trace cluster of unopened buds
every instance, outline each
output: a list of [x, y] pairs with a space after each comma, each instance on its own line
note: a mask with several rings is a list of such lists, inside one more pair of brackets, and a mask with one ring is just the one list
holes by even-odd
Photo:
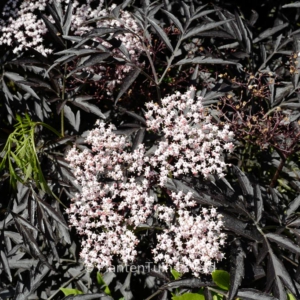
[[[193, 199], [193, 193], [174, 192], [167, 190], [166, 183], [171, 178], [179, 178], [183, 176], [207, 176], [213, 174], [223, 176], [226, 165], [222, 160], [222, 150], [233, 151], [233, 134], [225, 124], [221, 130], [217, 125], [213, 125], [202, 104], [201, 98], [194, 99], [195, 89], [190, 89], [185, 95], [178, 92], [163, 99], [161, 107], [153, 103], [148, 103], [146, 117], [147, 130], [156, 132], [160, 137], [153, 150], [148, 152], [145, 145], [141, 143], [133, 152], [130, 136], [115, 134], [115, 125], [108, 125], [103, 122], [98, 122], [97, 127], [89, 133], [86, 142], [91, 145], [91, 150], [78, 151], [75, 147], [70, 150], [67, 157], [76, 179], [76, 183], [82, 187], [81, 192], [77, 194], [68, 210], [70, 222], [83, 237], [81, 256], [89, 269], [95, 266], [99, 269], [110, 268], [114, 257], [118, 257], [125, 265], [131, 264], [137, 256], [136, 247], [139, 241], [133, 230], [146, 223], [150, 217], [156, 218], [162, 229], [157, 235], [157, 244], [152, 250], [154, 261], [166, 270], [171, 267], [183, 273], [191, 271], [196, 277], [201, 273], [209, 273], [214, 262], [224, 258], [220, 248], [225, 242], [225, 234], [221, 232], [223, 227], [222, 216], [213, 208], [201, 208]], [[166, 191], [165, 199], [160, 199], [161, 191]], [[167, 196], [170, 201], [165, 201]]]

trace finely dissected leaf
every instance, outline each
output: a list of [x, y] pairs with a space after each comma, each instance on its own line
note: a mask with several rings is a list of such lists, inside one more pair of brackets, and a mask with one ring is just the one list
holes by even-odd
[[23, 292], [19, 292], [16, 290], [15, 298], [13, 299], [20, 300], [26, 300], [31, 294], [35, 292], [35, 291], [42, 283], [43, 278], [46, 276], [50, 269], [50, 266], [45, 265], [41, 265], [43, 266], [40, 266], [32, 280], [31, 284], [30, 289], [29, 289], [25, 287], [22, 291]]
[[182, 34], [184, 31], [184, 30], [180, 22], [176, 16], [171, 13], [167, 11], [162, 9], [162, 10], [173, 22], [175, 26], [176, 24], [176, 26], [181, 32]]
[[55, 241], [56, 239], [54, 235], [54, 233], [51, 225], [47, 216], [44, 211], [42, 207], [38, 204], [37, 211], [38, 209], [38, 220], [39, 224], [43, 223], [42, 228], [40, 228], [43, 233], [44, 233], [47, 238], [47, 242], [51, 241]]
[[277, 191], [273, 188], [269, 188], [270, 194], [273, 201], [276, 205], [279, 203], [279, 199], [277, 193]]
[[57, 29], [47, 18], [47, 17], [42, 14], [41, 13], [41, 18], [42, 18], [46, 26], [54, 40], [60, 45], [64, 48], [66, 47], [62, 39], [59, 35], [60, 35], [60, 33]]
[[288, 4], [283, 5], [282, 8], [289, 8], [296, 7], [300, 7], [300, 2], [298, 2], [300, 1]]
[[139, 145], [143, 142], [145, 134], [145, 128], [140, 128], [136, 134], [136, 135], [133, 142], [132, 151], [133, 151], [138, 148]]
[[41, 199], [40, 197], [36, 197], [36, 199], [41, 206], [46, 210], [50, 217], [51, 217], [56, 221], [66, 228], [67, 230], [68, 228], [68, 226], [64, 218], [60, 215], [58, 213], [55, 209], [46, 202]]
[[[235, 34], [233, 29], [232, 28], [232, 22], [228, 23], [225, 23], [223, 27], [224, 27], [227, 32], [233, 37], [235, 37]], [[219, 10], [217, 10], [216, 12], [219, 18], [224, 21], [228, 19], [224, 16], [224, 14]]]
[[21, 242], [22, 242], [22, 236], [20, 234], [16, 232], [10, 231], [5, 230], [4, 233], [4, 237], [6, 237], [6, 236], [13, 240], [14, 243], [17, 244]]
[[192, 199], [201, 204], [203, 204], [215, 206], [220, 206], [224, 205], [220, 203], [211, 198], [210, 196], [203, 193], [201, 195], [195, 190], [181, 181], [179, 180], [168, 178], [165, 187], [171, 191], [177, 192], [181, 191], [185, 194], [190, 193], [188, 192], [192, 193]]
[[50, 14], [53, 18], [55, 22], [55, 25], [59, 27], [60, 32], [62, 32], [62, 12], [60, 9], [60, 13], [57, 9], [57, 6], [53, 4], [54, 5], [48, 5], [47, 8]]
[[172, 299], [173, 300], [205, 300], [205, 299], [204, 295], [202, 295], [194, 293], [185, 293], [185, 294], [177, 296], [173, 296]]
[[290, 202], [288, 208], [286, 212], [286, 215], [289, 216], [293, 213], [299, 208], [300, 204], [300, 195], [298, 195], [294, 200]]
[[[300, 42], [298, 38], [295, 37], [297, 36], [293, 36], [293, 51], [298, 54], [300, 52]], [[292, 73], [293, 84], [294, 88], [296, 88], [298, 84], [300, 75], [298, 71]], [[293, 57], [295, 65], [299, 66], [300, 64], [300, 56], [298, 55], [295, 57], [297, 58]]]
[[232, 258], [230, 272], [230, 289], [228, 299], [231, 300], [235, 297], [238, 290], [239, 285], [240, 286], [245, 274], [244, 264], [244, 260], [246, 256], [246, 255], [241, 246], [238, 246], [232, 255]]
[[134, 70], [130, 71], [130, 72], [127, 76], [123, 81], [122, 86], [121, 84], [120, 90], [115, 100], [115, 104], [116, 104], [122, 95], [128, 90], [132, 83], [133, 83], [140, 73], [141, 70], [136, 68]]
[[260, 186], [257, 184], [255, 184], [254, 187], [254, 201], [256, 217], [256, 221], [259, 222], [261, 218], [263, 210], [263, 201], [261, 193]]
[[63, 50], [55, 53], [55, 55], [64, 55], [62, 54], [69, 55], [76, 55], [77, 57], [82, 56], [84, 56], [92, 54], [101, 54], [104, 52], [97, 49], [85, 49], [69, 48], [70, 49]]
[[13, 216], [18, 228], [19, 232], [22, 234], [24, 242], [29, 246], [31, 250], [31, 254], [32, 254], [34, 258], [37, 258], [43, 263], [50, 268], [52, 268], [49, 264], [46, 258], [41, 251], [36, 241], [33, 236], [25, 226], [24, 227], [20, 221], [20, 216], [15, 215]]
[[241, 18], [235, 10], [235, 16], [237, 25], [242, 35], [246, 48], [245, 46], [246, 51], [248, 54], [251, 53], [251, 42], [248, 36], [246, 27], [245, 26]]
[[82, 69], [88, 67], [93, 66], [102, 62], [106, 59], [111, 56], [111, 53], [109, 52], [103, 52], [103, 53], [92, 55], [90, 55], [92, 56], [83, 62], [85, 63], [83, 63], [78, 66], [72, 71], [69, 73], [67, 77], [68, 77]]
[[296, 294], [296, 291], [294, 285], [290, 276], [288, 272], [282, 262], [273, 252], [270, 248], [269, 254], [269, 258], [268, 273], [271, 272], [275, 272], [273, 273], [275, 274], [270, 277], [274, 279], [274, 275], [275, 275], [275, 279], [273, 291], [277, 293], [276, 294], [274, 293], [275, 296], [279, 297], [280, 300], [282, 299], [286, 299], [286, 292], [283, 287], [282, 282], [283, 282], [290, 291], [294, 294]]
[[271, 36], [277, 32], [283, 29], [288, 26], [288, 23], [284, 23], [268, 29], [259, 34], [259, 36], [253, 40], [253, 43], [256, 43], [262, 40]]
[[[54, 10], [57, 15], [59, 19], [60, 24], [61, 23], [63, 19], [63, 10], [60, 2], [57, 1], [53, 1], [52, 5]], [[48, 7], [50, 6], [49, 4]]]
[[75, 115], [71, 109], [68, 105], [64, 105], [64, 113], [65, 117], [69, 120], [70, 123], [76, 131], [79, 131], [80, 119], [80, 115], [78, 115], [79, 110], [77, 113], [75, 118]]
[[10, 269], [18, 269], [20, 268], [25, 269], [29, 269], [38, 264], [38, 260], [32, 259], [23, 259], [19, 260], [11, 259], [8, 261]]
[[2, 78], [1, 84], [2, 82], [2, 90], [4, 93], [7, 100], [8, 100], [8, 99], [12, 101], [13, 100], [13, 96], [9, 90], [4, 80]]
[[130, 116], [139, 121], [144, 125], [147, 125], [146, 120], [141, 116], [132, 111], [130, 111], [122, 109], [121, 111]]
[[182, 5], [184, 10], [184, 14], [186, 18], [188, 23], [190, 23], [190, 21], [189, 21], [191, 16], [190, 14], [190, 10], [188, 5], [184, 2], [181, 2]]
[[1, 248], [0, 250], [0, 255], [2, 266], [7, 276], [9, 281], [12, 282], [12, 276], [10, 271], [10, 267], [6, 256], [4, 251]]
[[269, 240], [275, 242], [280, 246], [289, 250], [294, 253], [299, 254], [300, 254], [300, 247], [294, 244], [291, 240], [284, 236], [277, 234], [273, 233], [269, 233], [265, 235], [268, 239]]
[[72, 5], [72, 1], [69, 1], [65, 16], [64, 21], [64, 22], [62, 30], [64, 35], [68, 35], [71, 24], [72, 18], [72, 10], [73, 6]]
[[208, 10], [196, 13], [197, 14], [193, 14], [190, 20], [191, 21], [206, 15], [217, 11], [214, 9], [210, 10]]
[[226, 64], [224, 65], [231, 64], [238, 65], [240, 64], [231, 61], [227, 61], [222, 59], [202, 56], [198, 57], [185, 59], [183, 59], [177, 62], [175, 65], [192, 64]]
[[228, 272], [223, 270], [216, 270], [212, 272], [212, 278], [214, 283], [219, 287], [224, 290], [228, 291], [230, 287], [230, 276]]
[[258, 290], [254, 289], [246, 288], [248, 289], [240, 289], [237, 294], [237, 298], [238, 297], [244, 300], [278, 300], [278, 299], [270, 295], [265, 294]]
[[204, 37], [218, 37], [226, 39], [232, 39], [233, 37], [228, 33], [224, 31], [220, 30], [209, 30], [211, 31], [207, 31], [199, 33], [198, 34], [199, 36]]
[[128, 129], [122, 129], [114, 130], [113, 133], [117, 135], [124, 135], [128, 136], [138, 131], [138, 128], [130, 128]]
[[113, 16], [117, 19], [119, 18], [121, 7], [122, 9], [122, 4], [121, 4], [117, 6], [111, 11], [113, 12], [111, 12]]
[[[127, 29], [118, 27], [119, 28], [105, 27], [101, 27], [94, 29], [89, 32], [85, 37], [91, 38], [96, 37], [100, 37], [107, 34], [119, 32], [121, 33], [121, 32], [125, 33], [126, 32], [130, 32]], [[77, 45], [76, 45], [77, 47], [79, 46]]]
[[17, 82], [20, 81], [26, 81], [25, 78], [16, 73], [12, 72], [5, 72], [3, 75], [15, 82], [20, 88], [27, 92], [34, 97], [39, 100], [41, 99], [39, 97], [32, 88], [27, 85], [20, 83]]
[[253, 191], [253, 187], [252, 187], [248, 178], [247, 177], [237, 166], [233, 166], [234, 173], [238, 178], [239, 183], [243, 193], [244, 196], [248, 195], [252, 196], [254, 195]]
[[223, 222], [224, 220], [224, 227], [227, 229], [232, 231], [239, 236], [243, 236], [247, 238], [255, 241], [259, 241], [261, 238], [257, 231], [253, 231], [255, 230], [249, 231], [251, 230], [246, 229], [247, 225], [247, 223], [241, 221], [228, 214], [224, 213], [222, 213], [224, 217]]
[[15, 220], [17, 220], [17, 223], [22, 225], [23, 226], [24, 226], [29, 229], [35, 232], [38, 232], [38, 229], [24, 219], [23, 217], [12, 212], [11, 213], [12, 215]]
[[256, 11], [252, 9], [251, 11], [251, 15], [249, 21], [249, 23], [253, 26], [256, 22], [258, 19], [259, 15]]
[[65, 300], [91, 300], [95, 299], [104, 300], [113, 300], [113, 298], [103, 293], [98, 293], [94, 294], [90, 294], [80, 295], [73, 296], [71, 295], [64, 298], [62, 299]]
[[158, 5], [153, 5], [149, 7], [150, 9], [148, 11], [147, 16], [151, 18], [153, 18], [153, 16], [165, 5], [161, 4], [156, 4]]
[[191, 279], [185, 279], [173, 281], [164, 285], [162, 288], [179, 288], [183, 287], [192, 288], [197, 288], [209, 286], [213, 286], [216, 285], [212, 282], [204, 282], [197, 278], [193, 278]]
[[174, 50], [169, 39], [167, 35], [161, 27], [152, 19], [148, 18], [149, 23], [152, 25], [157, 34], [160, 38], [165, 44], [169, 49], [169, 50], [173, 52]]
[[207, 24], [201, 25], [190, 30], [185, 34], [183, 35], [182, 40], [189, 38], [193, 36], [195, 36], [199, 33], [203, 32], [222, 25], [231, 21], [233, 20], [231, 19], [228, 20], [216, 22], [212, 22]]
[[275, 96], [275, 100], [273, 104], [272, 103], [272, 107], [276, 106], [280, 101], [288, 95], [293, 88], [293, 86], [292, 84], [288, 84], [288, 85], [284, 87], [280, 87], [276, 88]]
[[90, 96], [77, 96], [71, 103], [76, 106], [90, 113], [92, 113], [100, 117], [100, 118], [105, 120], [107, 118], [97, 106], [93, 104], [88, 102], [88, 100], [92, 100], [93, 98]]

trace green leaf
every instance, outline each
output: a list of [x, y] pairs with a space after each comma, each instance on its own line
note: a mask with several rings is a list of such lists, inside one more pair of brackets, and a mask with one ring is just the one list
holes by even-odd
[[83, 292], [79, 290], [75, 289], [61, 288], [60, 289], [64, 294], [65, 296], [74, 295], [78, 295], [83, 294]]
[[288, 300], [296, 300], [296, 298], [290, 293], [288, 293]]
[[172, 300], [205, 300], [205, 297], [202, 295], [194, 293], [188, 293], [178, 296], [174, 296], [173, 295]]
[[181, 273], [174, 269], [171, 269], [171, 272], [175, 280], [180, 279], [182, 275]]
[[228, 289], [229, 291], [230, 283], [230, 276], [228, 272], [227, 271], [219, 270], [215, 270], [212, 274], [212, 278], [215, 284], [222, 289], [227, 291]]
[[104, 293], [108, 295], [111, 295], [111, 292], [108, 286], [103, 279], [101, 274], [98, 271], [97, 273], [97, 281], [98, 285], [101, 285], [99, 286], [104, 287]]

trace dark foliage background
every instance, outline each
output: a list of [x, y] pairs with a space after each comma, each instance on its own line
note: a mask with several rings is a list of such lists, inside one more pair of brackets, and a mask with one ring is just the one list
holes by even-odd
[[[94, 59], [95, 63], [105, 65], [130, 64], [130, 57], [121, 62], [112, 55], [99, 56], [93, 37], [109, 38], [102, 30], [92, 32], [72, 43], [72, 32], [62, 32], [62, 26], [70, 21], [72, 10], [63, 17], [62, 24], [48, 25], [56, 39], [50, 38], [55, 54], [45, 57], [30, 48], [17, 58], [7, 46], [1, 47], [0, 103], [1, 117], [0, 143], [2, 152], [0, 230], [0, 299], [64, 299], [59, 287], [79, 289], [86, 295], [65, 297], [67, 299], [144, 299], [155, 293], [154, 299], [170, 299], [172, 292], [182, 293], [204, 289], [205, 299], [212, 299], [211, 291], [216, 288], [210, 276], [194, 279], [188, 273], [181, 280], [173, 281], [172, 276], [154, 271], [146, 274], [129, 273], [105, 274], [103, 278], [110, 288], [111, 296], [104, 293], [104, 287], [97, 279], [96, 270], [88, 274], [78, 259], [79, 241], [73, 229], [69, 229], [64, 211], [78, 188], [64, 158], [67, 150], [74, 144], [84, 150], [84, 138], [99, 117], [119, 125], [126, 122], [143, 127], [142, 110], [145, 102], [152, 100], [159, 103], [161, 97], [179, 90], [183, 92], [193, 83], [217, 122], [229, 122], [235, 134], [235, 152], [225, 160], [232, 164], [225, 179], [212, 178], [195, 182], [187, 177], [169, 187], [175, 191], [193, 191], [195, 200], [205, 206], [214, 205], [223, 214], [228, 241], [225, 248], [226, 258], [216, 267], [230, 272], [230, 290], [223, 293], [226, 299], [287, 299], [287, 292], [299, 300], [300, 268], [299, 264], [300, 244], [299, 218], [300, 195], [299, 172], [300, 102], [299, 85], [300, 39], [299, 21], [300, 3], [284, 1], [215, 1], [208, 3], [197, 1], [166, 1], [151, 3], [144, 1], [118, 1], [122, 8], [126, 7], [141, 24], [147, 21], [149, 26], [144, 28], [156, 43], [150, 44], [155, 71], [146, 56], [140, 59], [145, 63], [143, 70], [135, 67], [131, 73], [108, 99], [96, 83], [97, 79], [81, 69], [88, 64], [80, 65], [80, 58]], [[5, 160], [5, 145], [18, 127], [22, 132], [11, 144], [11, 150], [17, 149], [22, 137], [29, 135], [21, 128], [33, 131], [37, 163], [40, 167], [29, 165], [25, 155], [19, 164], [15, 158]], [[83, 45], [87, 45], [96, 52], [85, 54]], [[167, 66], [166, 57], [171, 58], [168, 72], [163, 73]], [[150, 257], [145, 243], [145, 263]], [[195, 44], [192, 51], [187, 49], [186, 43]], [[45, 124], [55, 129], [59, 135], [49, 129]], [[117, 43], [112, 46], [121, 49], [122, 45]], [[30, 166], [33, 172], [24, 173]], [[68, 76], [78, 66], [78, 71]], [[119, 18], [116, 10], [114, 17]]]

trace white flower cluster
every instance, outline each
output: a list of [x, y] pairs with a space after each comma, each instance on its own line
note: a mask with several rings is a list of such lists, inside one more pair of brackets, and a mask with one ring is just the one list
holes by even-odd
[[160, 171], [160, 184], [164, 185], [170, 172], [175, 178], [183, 174], [192, 174], [195, 176], [201, 173], [206, 177], [211, 174], [217, 173], [219, 177], [224, 177], [223, 172], [226, 166], [221, 157], [223, 150], [233, 151], [233, 145], [230, 141], [233, 137], [233, 132], [229, 131], [229, 125], [225, 125], [221, 131], [218, 126], [211, 123], [211, 116], [205, 114], [205, 110], [202, 104], [202, 98], [200, 97], [195, 101], [192, 96], [193, 92], [193, 87], [189, 92], [182, 94], [178, 92], [162, 99], [162, 108], [153, 103], [146, 104], [148, 111], [146, 114], [148, 128], [152, 130], [160, 133], [164, 136], [164, 140], [160, 142], [154, 156], [150, 158], [150, 163], [153, 166], [159, 165]]
[[132, 152], [130, 137], [114, 133], [115, 126], [111, 125], [107, 127], [104, 122], [98, 122], [98, 127], [90, 132], [86, 140], [91, 146], [91, 151], [86, 150], [79, 152], [75, 147], [70, 150], [67, 157], [76, 179], [76, 183], [82, 187], [82, 192], [77, 194], [68, 211], [70, 222], [84, 238], [80, 255], [89, 269], [95, 266], [99, 269], [111, 267], [113, 258], [117, 255], [125, 265], [130, 264], [137, 256], [136, 246], [139, 240], [130, 229], [146, 223], [149, 216], [155, 216], [162, 225], [163, 231], [157, 235], [158, 245], [153, 249], [154, 261], [160, 264], [164, 270], [172, 267], [183, 273], [192, 271], [196, 277], [201, 273], [209, 273], [212, 261], [222, 259], [223, 255], [219, 247], [225, 243], [225, 235], [221, 233], [222, 225], [221, 217], [213, 207], [210, 211], [203, 208], [200, 214], [195, 213], [199, 209], [198, 205], [192, 198], [192, 194], [167, 192], [171, 201], [167, 204], [158, 197], [154, 197], [153, 193], [161, 188], [166, 189], [165, 184], [169, 176], [178, 177], [182, 174], [194, 176], [216, 173], [221, 176], [226, 165], [221, 159], [222, 149], [233, 150], [230, 140], [233, 135], [225, 124], [222, 130], [210, 123], [210, 118], [206, 115], [199, 97], [196, 101], [191, 98], [192, 90], [184, 94], [178, 93], [162, 99], [163, 106], [159, 107], [152, 103], [148, 104], [147, 121], [148, 130], [160, 132], [164, 137], [157, 145], [157, 150], [151, 155], [146, 155], [146, 150], [143, 144]]
[[[54, 23], [53, 17], [47, 15], [46, 10], [46, 5], [53, 2], [53, 0], [32, 0], [30, 1], [24, 0], [19, 4], [20, 0], [9, 0], [4, 7], [0, 21], [0, 45], [7, 45], [12, 47], [14, 53], [18, 54], [27, 49], [25, 48], [31, 47], [46, 56], [54, 51], [50, 45], [45, 43], [44, 36], [48, 31], [42, 19], [38, 18], [38, 12], [45, 14]], [[138, 36], [139, 29], [135, 21], [127, 11], [120, 11], [120, 20], [118, 21], [109, 17], [111, 12], [116, 6], [114, 3], [108, 10], [103, 8], [103, 0], [99, 1], [93, 0], [85, 0], [86, 4], [80, 4], [78, 0], [73, 0], [73, 14], [71, 26], [71, 31], [76, 35], [81, 35], [88, 32], [96, 27], [119, 27], [128, 29], [128, 32], [116, 35], [115, 38], [121, 41], [130, 55], [131, 62], [140, 65], [139, 60], [140, 55], [143, 50], [143, 47]], [[102, 77], [106, 77], [106, 87], [108, 94], [111, 94], [116, 85], [121, 83], [131, 69], [131, 67], [126, 65], [119, 65], [110, 75], [104, 66], [86, 69], [87, 72], [96, 73]], [[124, 55], [117, 49], [113, 49], [113, 56], [124, 58]], [[93, 24], [84, 24], [85, 21], [90, 20], [95, 18], [104, 18]], [[68, 4], [70, 0], [56, 0], [64, 6]], [[104, 46], [111, 47], [107, 42], [100, 40]], [[90, 4], [96, 4], [97, 8], [92, 8]]]
[[[164, 232], [157, 235], [158, 242], [156, 248], [152, 250], [155, 262], [161, 265], [162, 270], [166, 271], [173, 268], [182, 273], [193, 272], [194, 276], [199, 277], [200, 273], [208, 274], [212, 271], [213, 261], [221, 261], [225, 255], [220, 251], [220, 247], [225, 244], [225, 234], [221, 232], [223, 226], [222, 215], [217, 213], [215, 208], [209, 209], [203, 208], [201, 213], [196, 215], [191, 212], [187, 207], [184, 208], [184, 199], [193, 195], [187, 195], [175, 195], [176, 198], [182, 200], [176, 206], [176, 212], [178, 216], [174, 222]], [[175, 214], [175, 209], [168, 208], [168, 209], [161, 218], [168, 222]], [[165, 210], [162, 206], [160, 210]]]

